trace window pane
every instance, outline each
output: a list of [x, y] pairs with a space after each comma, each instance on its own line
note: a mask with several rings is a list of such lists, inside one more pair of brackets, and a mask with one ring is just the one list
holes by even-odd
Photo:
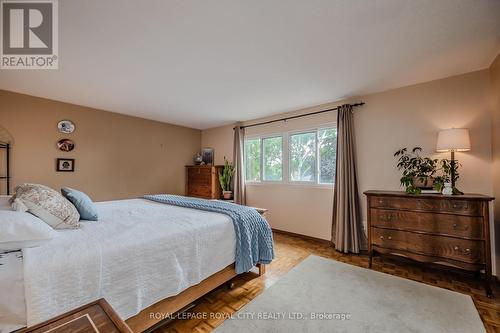
[[260, 149], [261, 151], [260, 143], [260, 139], [251, 139], [245, 141], [245, 163], [246, 173], [245, 171], [247, 181], [260, 181], [260, 160], [261, 156]]
[[336, 148], [337, 132], [335, 128], [329, 129], [323, 129], [318, 131], [318, 140], [319, 162], [319, 183], [334, 183], [335, 172], [336, 162]]
[[312, 133], [307, 133], [295, 134], [290, 136], [289, 150], [290, 156], [290, 181], [305, 181], [316, 182], [316, 133]]
[[263, 139], [263, 180], [268, 181], [282, 181], [282, 137], [274, 137], [272, 138], [267, 138]]

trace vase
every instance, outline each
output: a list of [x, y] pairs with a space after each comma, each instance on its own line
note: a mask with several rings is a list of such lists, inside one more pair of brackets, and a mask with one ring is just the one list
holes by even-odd
[[450, 182], [446, 182], [445, 184], [444, 182], [444, 186], [442, 192], [443, 195], [453, 195], [453, 189]]
[[230, 200], [232, 197], [232, 191], [223, 191], [223, 198], [226, 200]]
[[201, 154], [200, 155], [199, 153], [195, 155], [194, 159], [194, 163], [195, 165], [199, 165], [201, 164], [203, 160]]
[[413, 180], [413, 186], [417, 188], [424, 189], [433, 189], [434, 183], [434, 178], [429, 176], [425, 176], [427, 177], [414, 177]]

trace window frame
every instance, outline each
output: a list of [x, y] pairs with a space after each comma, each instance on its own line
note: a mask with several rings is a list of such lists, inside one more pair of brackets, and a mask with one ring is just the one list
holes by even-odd
[[[256, 186], [273, 184], [278, 185], [301, 186], [328, 189], [333, 189], [335, 180], [331, 183], [320, 183], [320, 167], [319, 144], [319, 138], [318, 133], [320, 130], [337, 129], [337, 125], [336, 122], [329, 122], [316, 126], [299, 129], [280, 132], [275, 132], [267, 134], [255, 134], [245, 135], [244, 143], [249, 140], [259, 139], [260, 145], [260, 180], [245, 180], [246, 185]], [[315, 133], [315, 181], [292, 181], [290, 175], [290, 136], [298, 134], [305, 134], [308, 133]], [[272, 180], [264, 180], [264, 168], [264, 158], [263, 139], [282, 137], [282, 181]], [[245, 153], [245, 165], [246, 163], [246, 151]], [[246, 176], [246, 165], [245, 167], [245, 178]]]
[[[285, 140], [285, 133], [270, 133], [272, 134], [258, 135], [245, 135], [244, 141], [244, 145], [247, 140], [253, 140], [258, 139], [260, 146], [260, 180], [254, 181], [256, 180], [246, 180], [246, 165], [245, 166], [245, 184], [264, 184], [268, 183], [275, 184], [281, 184], [285, 182], [285, 173], [284, 164], [285, 148], [284, 144]], [[282, 139], [282, 181], [275, 180], [277, 181], [269, 180], [264, 180], [263, 169], [264, 164], [263, 149], [263, 139], [275, 138], [280, 136]], [[244, 159], [246, 164], [246, 151]]]

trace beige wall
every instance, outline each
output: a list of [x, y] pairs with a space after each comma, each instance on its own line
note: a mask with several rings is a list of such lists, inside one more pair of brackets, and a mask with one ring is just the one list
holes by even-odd
[[[492, 87], [492, 94], [491, 98], [492, 106], [491, 108], [493, 121], [492, 126], [493, 130], [492, 141], [493, 163], [492, 165], [493, 175], [493, 193], [496, 198], [498, 198], [494, 203], [495, 226], [500, 229], [500, 53], [490, 67], [490, 75]], [[496, 255], [497, 267], [500, 267], [500, 246], [497, 246]], [[496, 244], [500, 244], [500, 232], [496, 232]]]
[[[105, 200], [136, 197], [148, 193], [173, 193], [184, 194], [184, 165], [192, 163], [193, 155], [200, 150], [201, 131], [79, 106], [0, 90], [0, 125], [13, 136], [12, 162], [12, 173], [14, 185], [25, 182], [42, 183], [58, 190], [62, 185], [84, 190], [95, 200]], [[76, 158], [74, 173], [55, 172], [55, 158]], [[77, 129], [74, 133], [66, 135], [59, 133], [56, 127], [58, 120], [69, 119], [75, 123]], [[62, 138], [69, 138], [75, 141], [77, 147], [71, 152], [62, 152], [57, 149], [56, 142]]]
[[202, 131], [201, 137], [202, 143], [202, 148], [214, 148], [214, 163], [221, 165], [224, 163], [224, 157], [225, 157], [232, 162], [233, 150], [233, 125], [228, 125], [230, 126], [226, 126], [209, 129]]
[[[435, 153], [437, 133], [440, 129], [454, 127], [470, 127], [472, 150], [466, 153], [458, 153], [457, 157], [463, 165], [460, 171], [461, 176], [458, 185], [463, 191], [487, 194], [492, 194], [491, 175], [491, 116], [489, 108], [490, 88], [489, 70], [484, 70], [467, 74], [355, 98], [351, 101], [365, 101], [366, 105], [355, 110], [355, 123], [359, 186], [360, 192], [371, 189], [400, 190], [399, 181], [400, 176], [395, 167], [394, 151], [403, 146], [413, 147], [417, 145], [423, 147], [425, 153], [442, 159], [449, 155]], [[248, 204], [270, 208], [270, 222], [274, 228], [330, 240], [333, 190], [322, 187], [311, 187], [295, 185], [260, 185], [247, 185]], [[232, 151], [232, 126], [202, 131], [202, 146], [210, 146], [215, 148], [216, 155], [229, 155]], [[318, 123], [335, 121], [335, 113], [311, 117], [251, 129], [251, 134], [258, 129], [263, 132], [279, 132], [287, 129], [313, 127]], [[341, 101], [291, 113], [295, 114], [314, 111], [335, 106], [347, 101]], [[362, 195], [363, 220], [366, 225], [365, 200]]]

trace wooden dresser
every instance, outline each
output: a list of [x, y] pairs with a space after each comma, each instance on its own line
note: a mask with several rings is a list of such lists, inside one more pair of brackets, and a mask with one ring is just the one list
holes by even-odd
[[219, 199], [222, 195], [222, 190], [218, 178], [219, 171], [222, 171], [223, 166], [205, 166], [186, 166], [186, 196], [196, 197], [208, 199]]
[[488, 297], [493, 297], [490, 285], [492, 276], [491, 265], [491, 252], [489, 222], [489, 204], [494, 198], [488, 196], [472, 194], [468, 195], [446, 196], [435, 194], [410, 195], [403, 192], [375, 191], [366, 191], [367, 203], [369, 265], [371, 269], [373, 253], [392, 254], [401, 255], [422, 262], [450, 265], [469, 271], [485, 271], [485, 286]]
[[87, 333], [132, 333], [132, 331], [128, 326], [116, 313], [104, 299], [99, 300], [86, 305], [34, 326], [18, 331], [20, 333], [66, 333], [70, 332]]

